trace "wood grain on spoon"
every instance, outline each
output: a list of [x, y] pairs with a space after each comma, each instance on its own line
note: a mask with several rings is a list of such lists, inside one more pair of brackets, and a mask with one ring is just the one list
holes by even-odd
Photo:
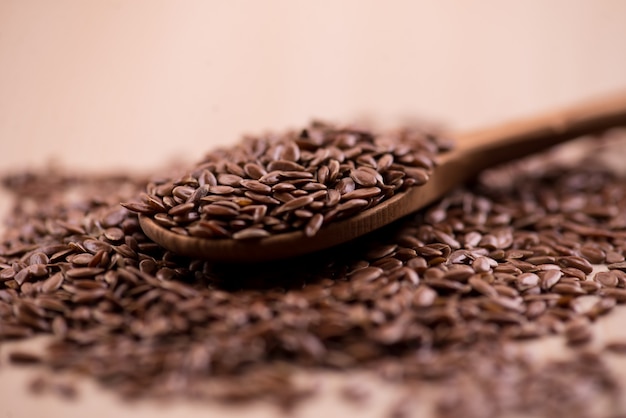
[[418, 187], [412, 187], [350, 218], [325, 225], [312, 237], [308, 237], [301, 231], [278, 234], [256, 240], [206, 239], [180, 235], [162, 227], [147, 216], [140, 216], [140, 223], [147, 236], [167, 249], [179, 254], [202, 259], [226, 262], [258, 262], [297, 256], [332, 247], [366, 234], [420, 209], [440, 198], [453, 188], [462, 184], [486, 168], [540, 151], [565, 141], [619, 126], [626, 126], [626, 91], [618, 94], [589, 101], [541, 115], [466, 134], [453, 135], [455, 146], [453, 150], [440, 156], [439, 163], [426, 184]]

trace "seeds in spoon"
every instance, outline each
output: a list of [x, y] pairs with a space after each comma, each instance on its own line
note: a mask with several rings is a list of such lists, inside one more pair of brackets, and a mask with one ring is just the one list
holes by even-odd
[[[318, 123], [313, 123], [300, 132], [292, 131], [264, 136], [248, 137], [233, 146], [208, 153], [196, 166], [179, 178], [158, 180], [151, 183], [136, 201], [123, 204], [129, 210], [153, 217], [163, 227], [189, 235], [219, 238], [256, 239], [275, 234], [301, 230], [309, 237], [314, 236], [324, 224], [349, 217], [373, 206], [410, 187], [425, 184], [435, 163], [435, 157], [445, 147], [433, 134], [414, 129], [403, 129], [390, 132], [379, 133]], [[263, 216], [254, 216], [242, 210], [242, 198], [248, 199], [252, 205], [265, 207]], [[224, 233], [212, 234], [198, 225], [226, 219], [227, 223], [219, 224]], [[215, 206], [222, 203], [234, 203], [235, 207]], [[311, 220], [302, 223], [303, 214]], [[164, 214], [170, 215], [167, 219], [161, 219]]]

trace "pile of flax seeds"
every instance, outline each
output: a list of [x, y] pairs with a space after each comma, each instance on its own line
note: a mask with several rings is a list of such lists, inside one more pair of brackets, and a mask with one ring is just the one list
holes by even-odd
[[[13, 206], [6, 215], [0, 245], [0, 342], [50, 335], [45, 353], [12, 350], [8, 359], [17, 364], [35, 364], [43, 369], [79, 372], [124, 397], [185, 397], [232, 402], [266, 400], [291, 409], [318, 395], [317, 385], [299, 383], [298, 376], [330, 371], [366, 372], [418, 393], [424, 386], [441, 388], [431, 402], [433, 417], [555, 416], [610, 417], [623, 413], [619, 378], [610, 367], [611, 357], [626, 352], [626, 341], [597, 341], [594, 337], [595, 323], [626, 302], [626, 179], [601, 158], [589, 157], [615, 142], [623, 144], [623, 134], [614, 134], [614, 139], [580, 141], [529, 159], [490, 170], [470, 185], [455, 190], [430, 207], [349, 244], [300, 258], [248, 265], [211, 263], [172, 254], [144, 236], [136, 213], [119, 204], [139, 197], [156, 176], [90, 175], [57, 171], [14, 173], [4, 177], [3, 186], [13, 197]], [[559, 337], [564, 355], [542, 360], [527, 354], [525, 343]], [[340, 390], [339, 397], [348, 404], [367, 404], [371, 394], [354, 383]], [[389, 410], [389, 417], [414, 416], [413, 404], [403, 397]], [[570, 149], [584, 150], [572, 159]], [[32, 387], [41, 389], [46, 382], [37, 381]]]

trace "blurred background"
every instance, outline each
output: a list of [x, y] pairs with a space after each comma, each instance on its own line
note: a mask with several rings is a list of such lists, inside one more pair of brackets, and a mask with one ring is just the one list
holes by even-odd
[[477, 0], [402, 1], [332, 0], [303, 1], [285, 0], [180, 1], [124, 0], [0, 0], [0, 172], [57, 164], [78, 170], [150, 170], [173, 159], [193, 160], [216, 145], [234, 142], [244, 133], [300, 126], [315, 117], [339, 122], [370, 118], [384, 124], [416, 118], [433, 120], [455, 130], [467, 130], [501, 122], [604, 93], [626, 89], [626, 1], [620, 0]]

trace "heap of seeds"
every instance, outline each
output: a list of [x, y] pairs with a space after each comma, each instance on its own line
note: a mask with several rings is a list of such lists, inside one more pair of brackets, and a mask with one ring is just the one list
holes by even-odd
[[[3, 181], [16, 198], [0, 247], [0, 339], [24, 338], [43, 333], [54, 337], [43, 358], [15, 352], [11, 358], [17, 362], [40, 362], [54, 369], [79, 371], [126, 396], [181, 395], [237, 400], [271, 398], [287, 405], [312, 394], [312, 388], [291, 384], [293, 370], [376, 370], [384, 377], [399, 382], [442, 381], [446, 390], [436, 409], [439, 416], [500, 416], [507, 412], [532, 412], [537, 416], [552, 416], [557, 412], [575, 416], [592, 416], [587, 402], [607, 395], [613, 412], [617, 385], [598, 354], [583, 352], [584, 362], [549, 363], [544, 370], [509, 351], [510, 342], [562, 333], [571, 347], [585, 347], [593, 337], [593, 321], [626, 300], [626, 179], [595, 164], [558, 164], [548, 158], [532, 171], [515, 166], [501, 169], [470, 188], [460, 188], [426, 210], [340, 248], [296, 259], [258, 265], [220, 265], [178, 256], [151, 242], [139, 227], [137, 214], [119, 205], [144, 189], [148, 182], [142, 178], [67, 176], [55, 173], [15, 175]], [[215, 166], [229, 166], [230, 157]]]
[[380, 134], [353, 128], [343, 128], [320, 123], [314, 123], [301, 131], [246, 138], [235, 146], [210, 153], [191, 170], [178, 178], [150, 182], [139, 200], [124, 205], [130, 210], [151, 216], [160, 225], [180, 234], [204, 238], [232, 238], [238, 240], [256, 239], [279, 233], [301, 230], [309, 237], [315, 235], [324, 224], [345, 218], [376, 205], [408, 187], [425, 184], [435, 163], [435, 157], [446, 145], [431, 134], [414, 129], [406, 129]]

